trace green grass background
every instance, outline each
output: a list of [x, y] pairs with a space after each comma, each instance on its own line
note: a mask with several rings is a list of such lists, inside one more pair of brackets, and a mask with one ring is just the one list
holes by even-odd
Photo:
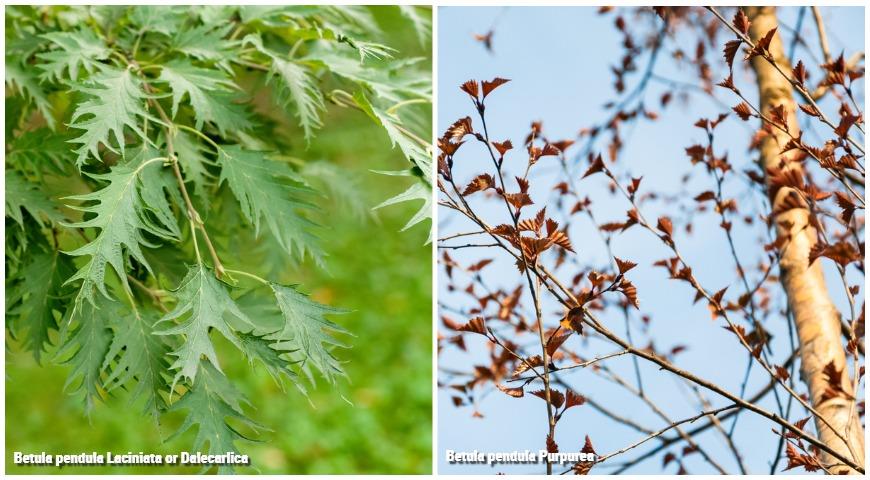
[[[283, 260], [265, 256], [255, 271], [268, 272], [278, 266], [283, 281], [299, 282], [316, 300], [353, 311], [332, 319], [356, 335], [345, 339], [353, 348], [339, 351], [350, 381], [340, 381], [337, 389], [321, 382], [310, 394], [310, 402], [291, 386], [283, 393], [260, 365], [251, 367], [235, 352], [218, 342], [224, 371], [251, 402], [248, 416], [272, 430], [258, 432], [259, 443], [237, 442], [237, 447], [252, 457], [253, 467], [239, 469], [237, 473], [304, 474], [395, 473], [420, 474], [431, 473], [432, 412], [431, 247], [425, 244], [429, 222], [398, 233], [421, 203], [391, 205], [360, 221], [347, 206], [326, 201], [324, 210], [315, 220], [327, 227], [320, 232], [327, 257], [327, 269], [284, 265]], [[166, 415], [161, 426], [141, 414], [139, 405], [131, 405], [128, 393], [122, 393], [97, 406], [90, 419], [84, 416], [80, 403], [62, 390], [69, 368], [48, 361], [41, 367], [7, 335], [6, 372], [6, 472], [10, 474], [196, 473], [199, 468], [174, 466], [74, 467], [65, 468], [17, 466], [12, 463], [13, 451], [29, 453], [139, 452], [168, 454], [191, 449], [196, 428], [168, 442], [163, 442], [182, 421], [183, 412]], [[398, 170], [408, 166], [396, 149], [391, 151], [386, 134], [360, 112], [330, 107], [323, 129], [307, 149], [301, 141], [293, 156], [304, 159], [323, 159], [339, 166], [341, 171], [358, 183], [352, 193], [367, 209], [410, 186], [411, 179], [374, 174], [369, 169]], [[409, 29], [393, 29], [394, 44], [407, 45], [418, 54], [425, 53]], [[245, 261], [246, 251], [221, 252], [230, 265]], [[379, 18], [390, 32], [390, 22], [400, 21], [393, 11]]]

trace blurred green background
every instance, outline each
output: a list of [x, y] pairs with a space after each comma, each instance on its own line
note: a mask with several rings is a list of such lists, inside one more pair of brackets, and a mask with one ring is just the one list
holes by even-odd
[[[238, 449], [251, 456], [252, 467], [237, 468], [237, 473], [302, 474], [396, 473], [421, 474], [431, 473], [432, 409], [431, 246], [425, 244], [429, 221], [399, 233], [421, 202], [397, 204], [372, 213], [369, 208], [409, 187], [412, 178], [380, 175], [369, 170], [400, 170], [408, 165], [397, 150], [390, 149], [387, 134], [362, 113], [330, 106], [322, 129], [308, 148], [300, 140], [297, 151], [288, 153], [307, 162], [313, 178], [323, 166], [322, 176], [340, 191], [330, 192], [316, 221], [326, 227], [319, 231], [327, 257], [325, 270], [306, 264], [298, 266], [230, 244], [217, 247], [229, 266], [256, 256], [262, 264], [256, 271], [275, 274], [285, 281], [298, 283], [318, 301], [351, 310], [349, 314], [331, 317], [356, 336], [341, 338], [353, 347], [337, 351], [337, 356], [346, 361], [347, 381], [340, 380], [337, 389], [322, 383], [310, 391], [310, 402], [291, 386], [283, 393], [260, 365], [252, 367], [228, 346], [217, 341], [224, 371], [251, 402], [248, 416], [273, 430], [258, 433], [259, 443], [237, 442]], [[63, 392], [68, 367], [49, 362], [41, 367], [7, 335], [6, 372], [6, 473], [13, 474], [197, 473], [198, 467], [150, 466], [65, 468], [17, 466], [12, 463], [13, 453], [143, 452], [164, 454], [190, 450], [195, 434], [194, 428], [169, 442], [162, 441], [182, 422], [183, 413], [166, 414], [161, 426], [140, 414], [140, 407], [130, 405], [127, 392], [98, 405], [90, 419], [84, 416], [80, 402]], [[424, 56], [431, 62], [428, 44], [424, 46], [394, 9], [385, 9], [376, 15], [388, 37], [385, 43], [400, 49], [401, 54]], [[311, 168], [311, 160], [324, 162]]]

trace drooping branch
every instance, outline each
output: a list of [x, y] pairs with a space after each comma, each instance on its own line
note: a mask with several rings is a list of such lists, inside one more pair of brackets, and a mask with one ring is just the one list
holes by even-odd
[[[156, 111], [165, 125], [163, 127], [167, 145], [167, 156], [170, 160], [175, 178], [181, 192], [185, 205], [186, 214], [192, 226], [197, 227], [191, 230], [191, 235], [196, 235], [196, 228], [201, 231], [207, 248], [212, 259], [215, 275], [219, 278], [223, 276], [224, 272], [224, 268], [208, 234], [203, 221], [200, 215], [194, 206], [186, 187], [178, 162], [178, 158], [175, 151], [174, 144], [174, 140], [173, 123], [160, 104], [153, 98], [148, 98], [148, 102]], [[146, 92], [153, 95], [153, 91], [147, 82], [143, 82], [143, 86]]]

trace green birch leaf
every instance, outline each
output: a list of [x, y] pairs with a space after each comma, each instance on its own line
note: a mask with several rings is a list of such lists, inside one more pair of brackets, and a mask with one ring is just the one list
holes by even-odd
[[123, 155], [125, 148], [125, 126], [144, 142], [151, 142], [137, 122], [146, 118], [157, 123], [163, 123], [146, 112], [143, 104], [147, 96], [140, 88], [140, 83], [128, 69], [107, 69], [100, 74], [95, 76], [89, 84], [79, 86], [75, 88], [87, 95], [89, 99], [77, 105], [71, 119], [70, 128], [84, 130], [81, 135], [69, 142], [82, 145], [74, 151], [77, 155], [76, 164], [80, 169], [91, 156], [101, 161], [99, 146], [101, 144], [111, 151]]
[[169, 368], [177, 371], [172, 385], [183, 379], [187, 379], [191, 384], [195, 384], [201, 358], [205, 357], [216, 368], [220, 370], [218, 359], [209, 334], [212, 328], [216, 330], [240, 349], [242, 345], [224, 315], [231, 315], [249, 326], [252, 330], [254, 326], [245, 314], [241, 311], [227, 291], [227, 286], [216, 278], [212, 270], [201, 264], [189, 266], [188, 273], [175, 291], [178, 302], [174, 309], [160, 319], [158, 324], [179, 319], [179, 324], [154, 332], [155, 335], [176, 335], [183, 336], [183, 340], [171, 355], [177, 358]]
[[378, 68], [372, 68], [360, 62], [357, 58], [342, 54], [335, 50], [329, 50], [310, 54], [300, 61], [323, 67], [332, 73], [363, 88], [367, 92], [373, 92], [375, 97], [390, 105], [410, 99], [421, 99], [431, 103], [431, 83], [419, 72], [423, 71], [415, 65], [424, 60], [420, 58], [406, 58], [388, 62], [384, 61]]
[[[405, 191], [397, 195], [386, 200], [372, 209], [375, 210], [388, 206], [410, 201], [418, 200], [422, 200], [423, 204], [410, 220], [406, 224], [401, 231], [404, 231], [427, 219], [432, 220], [432, 194], [431, 187], [423, 181], [417, 181]], [[426, 243], [432, 242], [434, 222], [432, 223]]]
[[307, 199], [313, 192], [284, 164], [269, 160], [264, 152], [245, 150], [236, 145], [222, 147], [218, 154], [218, 161], [221, 167], [220, 184], [227, 183], [239, 203], [245, 218], [255, 227], [255, 233], [258, 234], [262, 218], [280, 244], [291, 256], [295, 253], [300, 260], [309, 255], [317, 264], [322, 264], [323, 254], [318, 245], [317, 238], [309, 231], [317, 225], [305, 217], [300, 211], [315, 209], [314, 205]]
[[169, 37], [174, 32], [179, 30], [185, 19], [185, 12], [183, 8], [179, 8], [175, 6], [155, 5], [134, 5], [130, 17], [132, 24], [136, 26], [139, 33], [152, 32], [158, 33]]
[[26, 211], [41, 227], [45, 227], [45, 220], [52, 222], [62, 221], [63, 217], [52, 200], [40, 190], [40, 184], [30, 183], [15, 170], [5, 169], [5, 196], [6, 216], [10, 217], [24, 229], [24, 223], [23, 212]]
[[227, 23], [223, 26], [216, 28], [210, 25], [204, 25], [189, 29], [184, 29], [180, 31], [174, 40], [174, 49], [199, 60], [221, 63], [225, 61], [233, 55], [233, 42], [224, 39], [234, 25]]
[[324, 99], [309, 68], [301, 63], [283, 59], [280, 55], [264, 47], [261, 36], [254, 34], [249, 34], [242, 40], [243, 45], [252, 45], [271, 60], [269, 80], [277, 77], [279, 79], [277, 93], [279, 102], [283, 104], [293, 103], [296, 109], [296, 113], [300, 125], [303, 129], [306, 141], [310, 142], [314, 131], [322, 126], [320, 113], [325, 110]]
[[105, 395], [102, 385], [103, 363], [113, 337], [108, 327], [112, 308], [106, 301], [98, 301], [99, 304], [87, 303], [77, 304], [68, 317], [64, 319], [63, 331], [74, 322], [78, 322], [76, 329], [62, 344], [56, 358], [64, 358], [71, 354], [63, 363], [72, 366], [63, 389], [83, 399], [85, 414], [90, 415], [97, 401], [103, 399]]
[[223, 90], [228, 91], [237, 87], [226, 75], [219, 71], [194, 66], [190, 61], [183, 59], [176, 59], [162, 66], [159, 80], [167, 82], [172, 90], [173, 103], [172, 108], [172, 116], [176, 115], [181, 100], [187, 95], [190, 99], [191, 104], [198, 115], [213, 115], [208, 106], [207, 92]]
[[56, 124], [52, 107], [47, 94], [39, 84], [39, 79], [33, 69], [20, 63], [14, 59], [7, 56], [5, 66], [5, 83], [9, 86], [11, 90], [25, 97], [28, 101], [33, 103], [45, 120], [50, 129], [55, 130]]
[[253, 367], [256, 360], [262, 364], [279, 387], [284, 391], [284, 378], [289, 379], [303, 395], [307, 396], [307, 390], [299, 381], [299, 376], [291, 367], [295, 362], [286, 356], [296, 351], [295, 349], [277, 348], [278, 344], [266, 339], [264, 335], [259, 335], [252, 333], [237, 333], [242, 352]]
[[369, 7], [361, 5], [340, 6], [336, 5], [321, 5], [316, 10], [317, 16], [322, 16], [328, 19], [337, 29], [339, 25], [350, 27], [359, 32], [364, 32], [371, 36], [380, 36], [381, 32], [375, 19]]
[[312, 139], [314, 131], [322, 126], [320, 114], [325, 108], [323, 96], [316, 84], [313, 76], [308, 68], [298, 63], [281, 59], [277, 57], [272, 57], [272, 75], [280, 78], [279, 99], [284, 104], [293, 102], [300, 125], [303, 129], [305, 138], [308, 143]]
[[[25, 28], [15, 28], [15, 23], [13, 20], [11, 27], [7, 24], [6, 55], [20, 58], [27, 59], [37, 52], [43, 49], [49, 42], [37, 32], [30, 31]], [[11, 12], [11, 9], [6, 9], [7, 19], [11, 19], [15, 14]], [[23, 14], [26, 16], [30, 16], [30, 12]]]
[[208, 122], [214, 124], [223, 136], [227, 131], [250, 129], [253, 125], [247, 117], [244, 107], [233, 102], [232, 90], [238, 88], [222, 71], [202, 68], [195, 66], [187, 60], [175, 60], [163, 66], [159, 80], [168, 83], [172, 92], [172, 114], [174, 118], [177, 113], [180, 103], [187, 96], [195, 113], [196, 123], [196, 129], [202, 129], [204, 123]]
[[[183, 200], [175, 177], [170, 168], [160, 168], [149, 166], [139, 172], [139, 193], [142, 205], [142, 220], [146, 230], [166, 240], [174, 241], [181, 239], [181, 232], [169, 199], [176, 205], [183, 205]], [[133, 165], [141, 165], [151, 159], [160, 158], [160, 154], [154, 149], [147, 146], [142, 146], [129, 162]]]
[[[368, 114], [371, 119], [384, 128], [390, 140], [393, 147], [398, 147], [408, 161], [419, 168], [421, 172], [430, 172], [432, 165], [431, 154], [425, 150], [422, 145], [410, 137], [407, 133], [402, 131], [401, 122], [395, 114], [391, 114], [374, 106], [362, 92], [358, 90], [353, 97], [356, 104]], [[428, 181], [428, 175], [421, 177]]]
[[355, 40], [347, 38], [342, 39], [358, 51], [361, 64], [367, 60], [380, 60], [393, 58], [393, 55], [399, 51], [391, 47], [378, 43]]
[[87, 18], [75, 23], [87, 24], [93, 29], [101, 35], [105, 34], [111, 42], [122, 42], [124, 38], [116, 38], [116, 36], [120, 36], [117, 30], [122, 23], [126, 24], [127, 11], [129, 7], [125, 7], [119, 8], [113, 5], [99, 4], [89, 6], [87, 10]]
[[[173, 214], [165, 201], [146, 204], [144, 198], [154, 199], [163, 194], [163, 184], [147, 183], [142, 181], [141, 176], [145, 169], [161, 169], [161, 158], [154, 158], [146, 161], [116, 165], [109, 173], [88, 175], [92, 178], [109, 182], [104, 188], [87, 194], [66, 197], [70, 200], [85, 202], [89, 205], [69, 207], [95, 215], [88, 219], [63, 225], [73, 228], [95, 228], [100, 230], [94, 239], [81, 247], [67, 253], [72, 256], [89, 256], [88, 260], [66, 283], [83, 280], [76, 301], [87, 300], [93, 304], [95, 289], [107, 298], [111, 298], [105, 287], [106, 266], [110, 266], [127, 289], [126, 268], [127, 257], [131, 257], [151, 271], [150, 267], [143, 255], [140, 246], [153, 247], [157, 246], [146, 239], [145, 232], [166, 240], [177, 240], [178, 227], [174, 222]], [[167, 224], [172, 217], [173, 224]]]
[[44, 71], [43, 78], [47, 80], [61, 80], [66, 70], [71, 81], [77, 81], [81, 68], [89, 74], [94, 73], [100, 66], [100, 61], [108, 59], [111, 51], [93, 31], [82, 28], [78, 30], [68, 32], [56, 31], [43, 34], [42, 37], [48, 40], [60, 48], [38, 54], [37, 58], [45, 62], [36, 66]]
[[[320, 6], [243, 6], [239, 12], [243, 23], [260, 22], [271, 27], [281, 28], [287, 24], [288, 18], [295, 20], [299, 27], [292, 30], [293, 37], [305, 40], [324, 40], [346, 45], [356, 50], [359, 57], [358, 63], [362, 63], [369, 59], [376, 60], [391, 58], [398, 50], [379, 43], [362, 40], [363, 37], [369, 37], [378, 32], [376, 22], [366, 9], [352, 9], [348, 7], [333, 9]], [[258, 48], [272, 58], [280, 58], [275, 54]], [[249, 37], [258, 36], [252, 33]]]
[[204, 5], [195, 9], [194, 12], [205, 25], [214, 25], [232, 22], [234, 17], [240, 6], [236, 5]]
[[14, 337], [21, 338], [21, 330], [27, 331], [23, 341], [26, 349], [31, 351], [37, 363], [41, 363], [42, 355], [51, 344], [50, 332], [58, 328], [55, 312], [63, 312], [68, 304], [65, 300], [69, 292], [63, 288], [64, 279], [75, 271], [70, 259], [55, 251], [50, 251], [46, 249], [33, 249], [34, 253], [25, 259], [25, 263], [17, 274], [11, 286], [7, 285], [7, 311], [9, 324]]
[[245, 104], [239, 102], [237, 95], [233, 93], [217, 91], [209, 94], [209, 107], [214, 113], [214, 118], [211, 122], [217, 127], [222, 136], [229, 132], [238, 133], [250, 130], [257, 125], [250, 117], [250, 113]]
[[[423, 200], [423, 205], [401, 230], [404, 231], [426, 219], [432, 220], [432, 205], [431, 201], [432, 189], [429, 177], [432, 165], [430, 152], [424, 149], [419, 142], [409, 136], [400, 126], [400, 119], [395, 115], [379, 109], [372, 104], [362, 92], [356, 92], [354, 96], [355, 103], [386, 131], [394, 147], [398, 146], [407, 159], [414, 167], [408, 170], [402, 171], [403, 175], [413, 176], [417, 177], [417, 182], [410, 187], [406, 191], [386, 200], [373, 208], [374, 210], [399, 203], [415, 200]], [[433, 237], [434, 222], [432, 222], [426, 244], [430, 243]]]
[[144, 398], [143, 413], [149, 413], [156, 418], [165, 408], [165, 402], [160, 393], [169, 390], [162, 373], [168, 371], [169, 364], [166, 358], [169, 349], [162, 337], [153, 334], [156, 317], [149, 312], [140, 312], [135, 310], [126, 315], [113, 317], [110, 324], [113, 331], [113, 337], [102, 367], [108, 374], [102, 384], [108, 393], [118, 388], [131, 388], [130, 402], [137, 402]]
[[274, 342], [273, 348], [288, 350], [298, 349], [303, 356], [303, 365], [307, 364], [318, 370], [324, 379], [334, 385], [337, 376], [345, 376], [341, 363], [332, 353], [333, 347], [348, 348], [345, 344], [334, 338], [333, 333], [348, 334], [347, 330], [323, 317], [330, 314], [344, 314], [348, 311], [320, 304], [310, 299], [310, 297], [297, 291], [295, 286], [286, 286], [275, 283], [269, 283], [283, 317], [284, 323], [279, 330], [266, 336], [266, 340]]
[[41, 174], [47, 171], [53, 171], [64, 174], [64, 167], [68, 164], [68, 160], [72, 158], [67, 135], [55, 133], [45, 127], [21, 133], [8, 141], [8, 148], [6, 154], [7, 165], [14, 165], [20, 170], [32, 172], [41, 178]]
[[[208, 443], [207, 454], [222, 454], [239, 451], [234, 442], [238, 440], [251, 440], [227, 422], [228, 418], [254, 429], [263, 428], [248, 417], [242, 407], [249, 405], [248, 400], [234, 388], [226, 376], [206, 360], [202, 360], [198, 370], [201, 372], [197, 381], [185, 395], [170, 407], [170, 411], [187, 411], [187, 416], [179, 428], [167, 440], [171, 440], [195, 426], [197, 430], [194, 446], [195, 450], [205, 452]], [[234, 472], [232, 466], [219, 466], [218, 474], [225, 474]], [[204, 471], [209, 469], [205, 466]]]

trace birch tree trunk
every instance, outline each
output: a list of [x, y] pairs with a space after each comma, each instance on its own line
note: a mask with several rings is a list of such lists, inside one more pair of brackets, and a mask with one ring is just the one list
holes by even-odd
[[[781, 278], [795, 322], [800, 344], [801, 376], [809, 388], [810, 402], [835, 430], [848, 440], [848, 445], [820, 419], [814, 419], [820, 440], [847, 458], [852, 458], [859, 465], [864, 466], [864, 431], [855, 406], [854, 394], [849, 377], [841, 334], [839, 313], [831, 301], [825, 282], [820, 260], [808, 265], [809, 252], [818, 239], [816, 229], [808, 223], [809, 211], [806, 204], [792, 187], [782, 187], [775, 191], [772, 201], [772, 213], [777, 235], [785, 240], [781, 248]], [[752, 59], [752, 67], [756, 75], [760, 97], [759, 108], [769, 116], [770, 108], [782, 104], [785, 108], [788, 130], [795, 136], [798, 132], [795, 103], [790, 82], [762, 57], [758, 56]], [[766, 170], [793, 170], [802, 174], [803, 168], [793, 155], [780, 153], [790, 138], [785, 133], [774, 129], [772, 134], [765, 138], [760, 145], [761, 161]], [[751, 21], [750, 37], [755, 42], [778, 25], [775, 7], [746, 7], [745, 11]], [[840, 395], [827, 399], [823, 399], [829, 380], [822, 370], [832, 361], [836, 369], [844, 372], [839, 381], [848, 396]], [[791, 72], [791, 67], [785, 56], [781, 39], [777, 33], [769, 46], [769, 52], [784, 72]], [[845, 470], [856, 473], [823, 451], [819, 457], [825, 466], [833, 465], [832, 472], [837, 473]]]

